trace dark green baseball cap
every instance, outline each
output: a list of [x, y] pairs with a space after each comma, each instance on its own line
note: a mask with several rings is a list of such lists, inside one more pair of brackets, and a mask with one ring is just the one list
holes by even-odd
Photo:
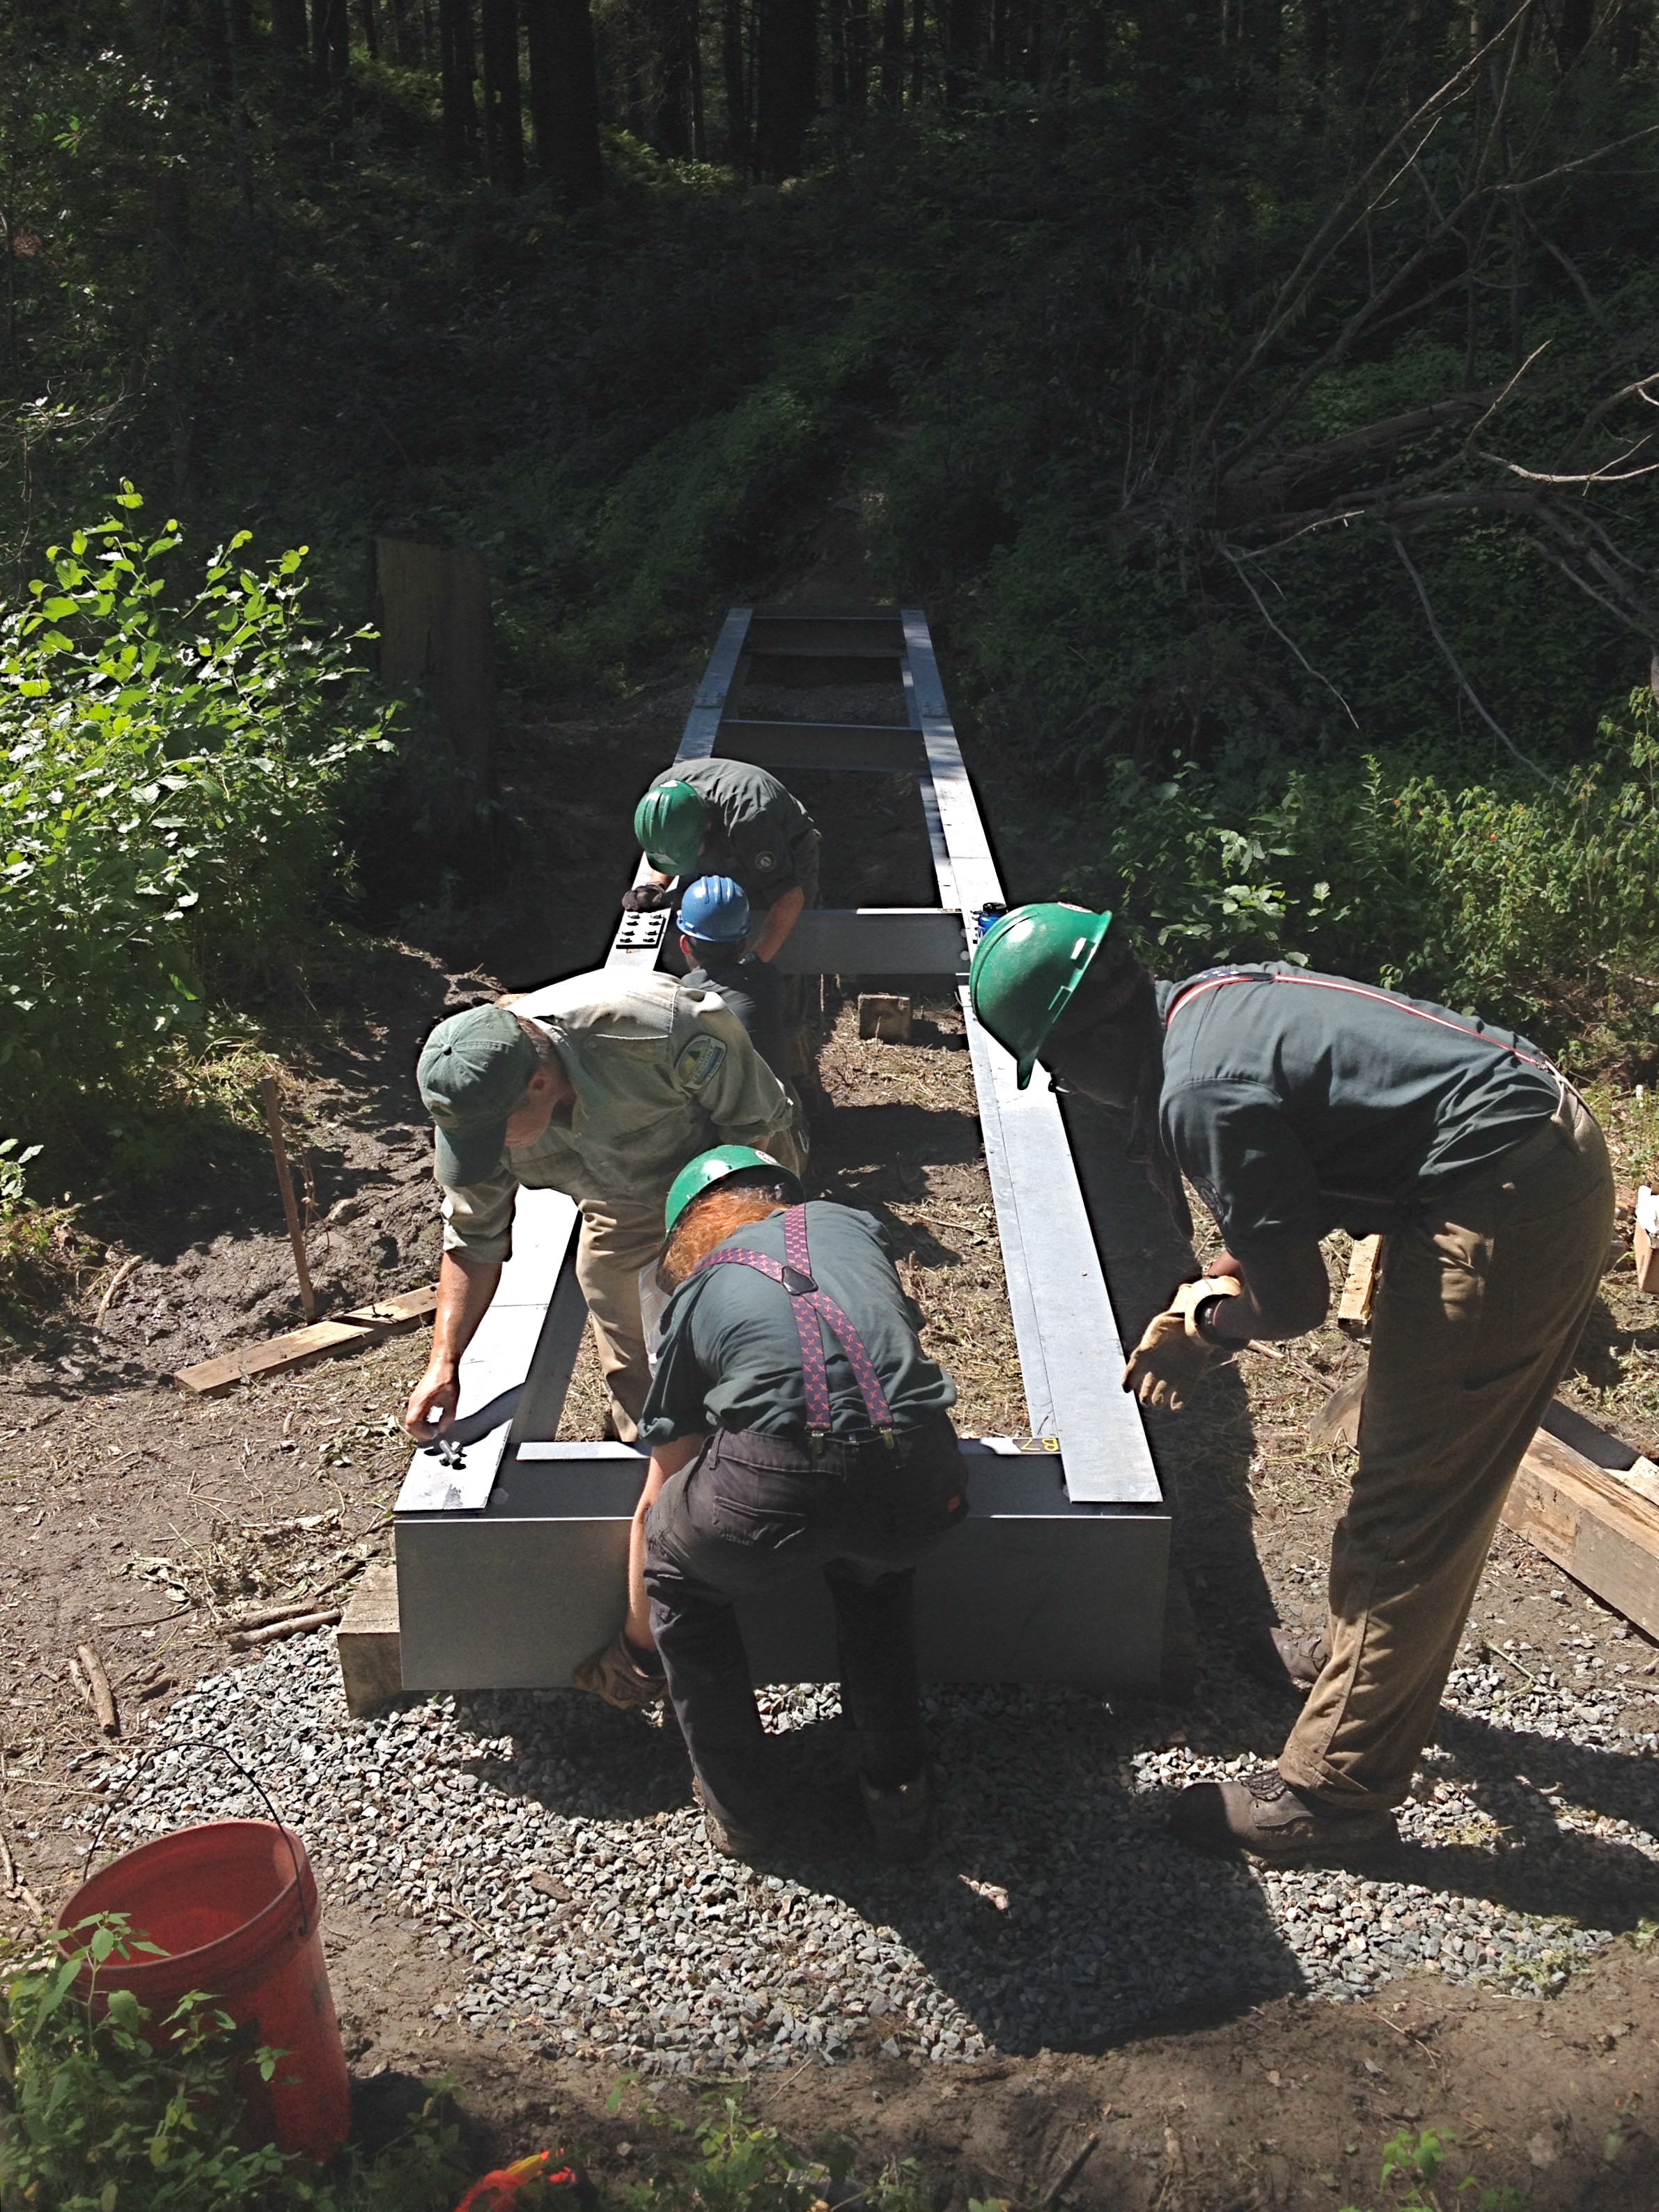
[[445, 1185], [464, 1187], [486, 1180], [500, 1165], [508, 1117], [523, 1099], [529, 1077], [538, 1063], [535, 1050], [508, 1008], [479, 1006], [439, 1023], [428, 1036], [418, 1061], [417, 1080], [423, 1104], [436, 1126], [437, 1178]]

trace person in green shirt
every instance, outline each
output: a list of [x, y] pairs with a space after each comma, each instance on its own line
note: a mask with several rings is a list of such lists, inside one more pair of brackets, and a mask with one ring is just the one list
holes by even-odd
[[576, 1274], [588, 1304], [617, 1437], [632, 1441], [649, 1380], [639, 1291], [640, 1268], [656, 1261], [665, 1196], [687, 1161], [717, 1140], [761, 1145], [793, 1166], [802, 1165], [793, 1103], [721, 1000], [669, 976], [626, 969], [580, 974], [499, 1005], [475, 1007], [437, 1024], [424, 1043], [416, 1075], [423, 1103], [436, 1126], [434, 1163], [446, 1225], [431, 1357], [404, 1409], [404, 1425], [423, 1443], [454, 1418], [459, 1359], [490, 1304], [509, 1252], [518, 1188], [559, 1188], [575, 1200], [582, 1215]]
[[1176, 1410], [1215, 1358], [1253, 1339], [1291, 1339], [1322, 1323], [1330, 1292], [1320, 1240], [1335, 1228], [1384, 1237], [1352, 1492], [1333, 1541], [1326, 1632], [1306, 1642], [1274, 1632], [1284, 1674], [1308, 1698], [1275, 1768], [1185, 1790], [1174, 1810], [1176, 1832], [1194, 1844], [1290, 1863], [1386, 1844], [1434, 1718], [1510, 1482], [1577, 1343], [1605, 1262], [1613, 1211], [1611, 1171], [1600, 1127], [1569, 1084], [1528, 1039], [1428, 1002], [1279, 962], [1220, 968], [1176, 982], [1154, 981], [1109, 915], [1042, 904], [1013, 910], [988, 929], [974, 951], [970, 991], [977, 1019], [1017, 1057], [1022, 1087], [1040, 1061], [1055, 1083], [1130, 1115], [1130, 1143], [1188, 1233], [1183, 1176], [1212, 1212], [1226, 1248], [1148, 1327], [1124, 1375], [1144, 1404]]
[[805, 810], [780, 780], [754, 764], [718, 757], [677, 762], [656, 777], [638, 802], [634, 829], [653, 872], [652, 880], [627, 894], [623, 905], [635, 908], [668, 904], [672, 879], [720, 875], [737, 881], [758, 921], [750, 950], [763, 963], [773, 960], [806, 906], [817, 904], [820, 836]]
[[914, 1620], [915, 1567], [967, 1513], [967, 1473], [949, 1415], [956, 1386], [920, 1347], [917, 1314], [901, 1287], [879, 1224], [869, 1215], [830, 1201], [804, 1201], [795, 1176], [755, 1149], [724, 1146], [689, 1163], [669, 1196], [659, 1284], [671, 1294], [658, 1331], [654, 1374], [638, 1431], [652, 1458], [635, 1520], [628, 1620], [613, 1646], [578, 1670], [577, 1682], [624, 1706], [666, 1691], [682, 1726], [711, 1843], [730, 1856], [763, 1856], [773, 1820], [763, 1733], [732, 1600], [815, 1571], [823, 1572], [836, 1611], [845, 1732], [876, 1850], [891, 1860], [915, 1859], [925, 1850], [931, 1797], [919, 1698]]

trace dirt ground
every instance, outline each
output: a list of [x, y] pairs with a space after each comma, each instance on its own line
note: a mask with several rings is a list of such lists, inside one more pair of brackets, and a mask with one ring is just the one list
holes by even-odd
[[[409, 1455], [393, 1418], [425, 1355], [423, 1334], [203, 1402], [171, 1386], [176, 1366], [293, 1325], [299, 1314], [268, 1155], [252, 1123], [208, 1176], [86, 1216], [110, 1255], [85, 1291], [0, 1368], [0, 1510], [12, 1524], [0, 1600], [0, 1822], [21, 1882], [50, 1909], [68, 1893], [73, 1817], [101, 1795], [108, 1750], [69, 1669], [78, 1644], [95, 1645], [116, 1687], [126, 1744], [142, 1746], [179, 1686], [226, 1663], [225, 1616], [259, 1601], [339, 1595], [389, 1543], [389, 1510]], [[1519, 2186], [1534, 2208], [1651, 2208], [1659, 2033], [1650, 1954], [1638, 1934], [1594, 1959], [1547, 2002], [1406, 1976], [1369, 2002], [1336, 2006], [1285, 1997], [1238, 2019], [1175, 2019], [1110, 2047], [933, 2069], [869, 2059], [757, 2085], [752, 2100], [804, 2147], [835, 2130], [859, 2135], [860, 2172], [914, 2158], [941, 2205], [993, 2198], [1046, 2205], [1091, 2135], [1099, 2142], [1066, 2191], [1076, 2205], [1198, 2212], [1377, 2203], [1376, 2162], [1389, 2136], [1432, 2124], [1457, 2140], [1448, 2172]], [[691, 687], [677, 684], [610, 717], [524, 722], [508, 747], [508, 797], [529, 825], [514, 878], [488, 909], [410, 915], [402, 936], [346, 962], [289, 1059], [289, 1117], [312, 1176], [314, 1264], [326, 1309], [431, 1280], [437, 1242], [426, 1138], [410, 1076], [417, 1039], [434, 1016], [495, 986], [520, 988], [599, 958], [630, 861], [632, 795], [672, 753]], [[962, 1426], [990, 1434], [1023, 1427], [959, 1022], [946, 999], [927, 1003], [911, 1048], [860, 1044], [850, 1006], [835, 1006], [823, 1062], [832, 1109], [814, 1155], [816, 1188], [886, 1212], [940, 1356], [962, 1381]], [[1274, 1355], [1249, 1352], [1210, 1378], [1188, 1415], [1155, 1423], [1154, 1449], [1176, 1506], [1177, 1550], [1202, 1640], [1235, 1641], [1269, 1615], [1316, 1625], [1323, 1551], [1344, 1493], [1346, 1459], [1307, 1447], [1306, 1421], [1361, 1354], [1333, 1328]], [[603, 2065], [548, 2060], [432, 2021], [459, 1972], [386, 1899], [327, 1905], [331, 1970], [359, 2075], [380, 2088], [445, 2069], [503, 2148], [574, 2138], [616, 2179], [635, 2172], [648, 2114], [684, 2111], [684, 2087], [627, 2085], [613, 2113]], [[1587, 1656], [1653, 1676], [1656, 1649], [1504, 1534], [1478, 1596], [1472, 1641], [1526, 1635], [1565, 1680]], [[801, 782], [827, 833], [826, 903], [910, 902], [930, 896], [913, 793], [890, 779], [860, 779], [853, 796]], [[1613, 1273], [1564, 1395], [1659, 1457], [1659, 1325], [1627, 1272]], [[1087, 1190], [1128, 1335], [1189, 1264], [1149, 1197], [1097, 1173]], [[972, 750], [1011, 898], [1051, 893], [1069, 862], [1068, 832]], [[1650, 1175], [1659, 1152], [1651, 1109], [1601, 1097], [1624, 1185]], [[572, 1386], [571, 1433], [591, 1419], [592, 1366]], [[1081, 1154], [1107, 1158], [1085, 1111], [1073, 1128]], [[137, 1261], [99, 1323], [96, 1302], [127, 1259]]]

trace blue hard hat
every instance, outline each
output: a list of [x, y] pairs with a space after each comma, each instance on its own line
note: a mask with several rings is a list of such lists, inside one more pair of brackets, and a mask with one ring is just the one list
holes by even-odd
[[691, 940], [715, 944], [739, 943], [747, 936], [750, 925], [749, 902], [738, 882], [726, 876], [705, 876], [692, 881], [683, 895], [677, 918], [679, 931]]

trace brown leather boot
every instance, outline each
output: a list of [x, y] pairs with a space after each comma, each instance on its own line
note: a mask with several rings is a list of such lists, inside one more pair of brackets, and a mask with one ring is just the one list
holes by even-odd
[[1278, 1626], [1253, 1634], [1243, 1654], [1243, 1662], [1251, 1674], [1271, 1686], [1305, 1697], [1328, 1664], [1328, 1652], [1323, 1634], [1299, 1635]]
[[1374, 1855], [1398, 1844], [1395, 1813], [1388, 1808], [1339, 1814], [1293, 1788], [1273, 1767], [1246, 1775], [1190, 1784], [1179, 1794], [1170, 1814], [1170, 1829], [1180, 1840], [1206, 1851], [1233, 1853], [1242, 1850], [1270, 1863], [1295, 1864], [1315, 1861], [1341, 1865], [1355, 1855]]

